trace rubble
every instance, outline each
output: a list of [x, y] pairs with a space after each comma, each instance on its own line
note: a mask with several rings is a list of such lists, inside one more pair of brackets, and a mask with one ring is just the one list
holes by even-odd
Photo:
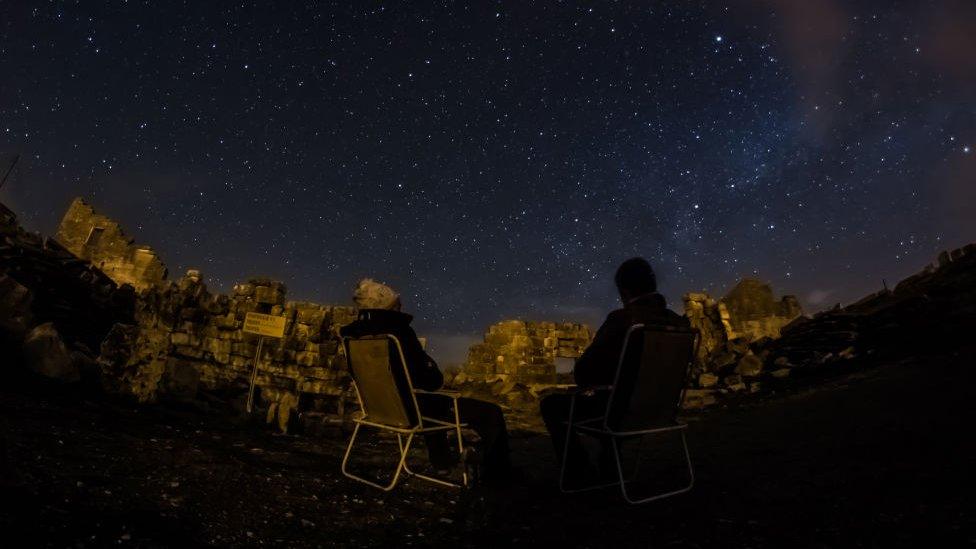
[[804, 370], [820, 365], [845, 363], [857, 357], [870, 355], [876, 358], [932, 355], [959, 347], [963, 343], [972, 341], [972, 334], [976, 327], [976, 243], [941, 253], [936, 262], [897, 284], [893, 290], [884, 289], [845, 307], [836, 307], [808, 318], [799, 318], [782, 329], [782, 336], [767, 346], [768, 360], [773, 364]]
[[779, 337], [782, 329], [801, 316], [802, 311], [795, 297], [790, 295], [776, 299], [769, 285], [755, 279], [747, 278], [742, 280], [718, 301], [705, 293], [689, 293], [684, 296], [685, 314], [693, 327], [699, 330], [701, 336], [693, 372], [693, 385], [702, 388], [718, 386], [725, 392], [756, 391], [759, 386], [758, 378], [763, 374], [766, 354], [763, 350], [768, 343]]
[[[0, 288], [4, 307], [13, 307], [17, 311], [14, 329], [19, 330], [29, 324], [52, 322], [67, 345], [72, 348], [83, 348], [89, 353], [98, 348], [103, 338], [116, 322], [131, 322], [135, 296], [133, 289], [128, 286], [120, 286], [86, 261], [79, 259], [54, 240], [23, 230], [10, 210], [0, 204], [0, 276], [5, 280]], [[27, 290], [27, 294], [16, 285]]]

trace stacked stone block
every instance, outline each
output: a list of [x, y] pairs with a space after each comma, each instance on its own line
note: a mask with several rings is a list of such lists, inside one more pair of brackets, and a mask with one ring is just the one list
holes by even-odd
[[490, 381], [495, 379], [537, 383], [556, 383], [555, 358], [575, 358], [581, 355], [591, 340], [590, 329], [584, 324], [544, 322], [529, 322], [518, 320], [508, 320], [490, 326], [483, 342], [472, 346], [462, 371], [469, 378]]

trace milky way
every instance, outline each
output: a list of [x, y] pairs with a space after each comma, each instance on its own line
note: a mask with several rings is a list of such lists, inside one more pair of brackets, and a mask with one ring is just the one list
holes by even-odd
[[0, 195], [29, 228], [52, 234], [69, 199], [79, 194], [122, 223], [138, 241], [154, 245], [176, 276], [189, 267], [201, 268], [211, 287], [225, 290], [248, 275], [267, 274], [287, 282], [290, 297], [345, 304], [358, 277], [370, 276], [396, 285], [422, 331], [444, 341], [478, 334], [490, 323], [509, 317], [597, 322], [615, 303], [611, 274], [621, 260], [638, 254], [651, 260], [672, 306], [680, 311], [680, 294], [703, 289], [720, 295], [742, 276], [759, 276], [782, 293], [796, 293], [811, 312], [865, 294], [922, 268], [940, 250], [976, 240], [976, 60], [976, 10], [971, 2], [802, 2], [758, 0], [720, 5], [711, 2], [390, 4], [269, 2], [228, 7], [220, 2], [1, 3], [0, 19], [0, 168], [18, 153], [22, 160]]

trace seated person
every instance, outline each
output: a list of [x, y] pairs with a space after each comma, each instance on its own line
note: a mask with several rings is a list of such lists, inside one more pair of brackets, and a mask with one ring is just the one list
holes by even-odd
[[[426, 353], [411, 326], [412, 316], [402, 312], [399, 296], [392, 288], [369, 279], [363, 279], [354, 292], [354, 300], [359, 310], [359, 319], [340, 329], [342, 337], [359, 337], [370, 335], [391, 334], [399, 340], [414, 389], [429, 391], [441, 389], [443, 377], [435, 361]], [[511, 470], [509, 459], [508, 436], [504, 418], [499, 405], [470, 398], [458, 398], [458, 409], [460, 421], [469, 425], [480, 437], [478, 448], [481, 464], [481, 479], [489, 481], [507, 477]], [[452, 398], [444, 395], [417, 394], [417, 401], [423, 416], [453, 422]], [[451, 466], [450, 447], [446, 433], [432, 433], [424, 436], [431, 462], [437, 469], [447, 469]]]
[[[574, 415], [576, 419], [602, 416], [606, 410], [609, 391], [593, 391], [594, 387], [613, 385], [627, 330], [634, 324], [649, 324], [682, 327], [689, 327], [688, 319], [668, 309], [662, 295], [657, 293], [656, 277], [649, 263], [641, 258], [632, 258], [620, 265], [614, 278], [623, 307], [610, 313], [595, 335], [593, 341], [576, 362], [573, 373], [578, 389]], [[553, 441], [557, 457], [561, 461], [566, 444], [567, 422], [572, 395], [568, 393], [554, 393], [543, 398], [540, 403], [541, 414]], [[580, 478], [596, 473], [586, 454], [578, 435], [573, 433], [569, 441], [567, 460], [567, 476]], [[601, 455], [599, 474], [608, 476], [615, 468], [610, 451], [603, 451]]]

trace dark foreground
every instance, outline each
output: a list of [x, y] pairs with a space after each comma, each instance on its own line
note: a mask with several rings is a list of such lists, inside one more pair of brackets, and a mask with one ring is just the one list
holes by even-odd
[[[489, 546], [560, 544], [569, 547], [940, 547], [976, 545], [973, 415], [976, 375], [971, 357], [890, 364], [828, 381], [818, 387], [690, 417], [689, 439], [698, 477], [692, 493], [640, 506], [627, 506], [615, 490], [567, 496], [556, 490], [556, 468], [546, 436], [518, 432], [513, 443], [514, 458], [526, 478], [517, 484], [459, 492], [408, 480], [389, 494], [346, 481], [337, 470], [344, 444], [340, 431], [318, 438], [276, 436], [221, 419], [159, 408], [137, 408], [54, 393], [48, 388], [0, 392], [0, 417], [8, 469], [4, 472], [0, 518], [6, 546], [103, 547], [265, 546], [381, 546], [426, 545]], [[646, 464], [665, 483], [681, 470], [676, 462], [665, 460]], [[377, 463], [388, 455], [383, 445], [373, 448], [368, 459]]]

